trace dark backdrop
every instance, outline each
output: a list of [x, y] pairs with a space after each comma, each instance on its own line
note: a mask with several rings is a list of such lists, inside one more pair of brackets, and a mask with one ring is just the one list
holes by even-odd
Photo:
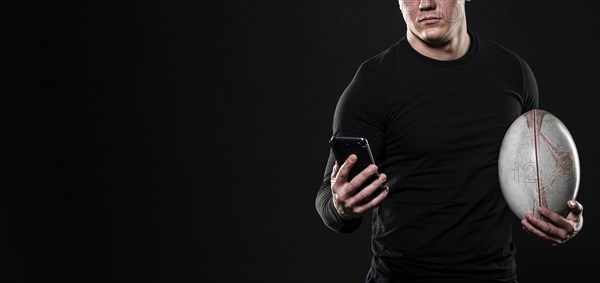
[[[339, 235], [326, 228], [315, 211], [314, 200], [327, 158], [332, 116], [337, 99], [361, 62], [386, 48], [404, 35], [405, 27], [396, 0], [320, 1], [91, 1], [33, 4], [6, 4], [3, 18], [8, 71], [3, 116], [7, 181], [2, 191], [6, 210], [3, 231], [7, 238], [2, 254], [10, 262], [0, 276], [4, 281], [115, 282], [362, 282], [370, 261], [369, 217], [355, 234]], [[470, 29], [517, 52], [530, 64], [539, 81], [541, 107], [555, 114], [568, 126], [577, 144], [581, 161], [581, 185], [578, 199], [585, 205], [586, 226], [568, 245], [556, 248], [525, 234], [515, 221], [520, 282], [592, 282], [600, 273], [595, 255], [598, 251], [598, 145], [598, 52], [591, 40], [596, 37], [598, 1], [559, 1], [475, 0], [467, 5]]]

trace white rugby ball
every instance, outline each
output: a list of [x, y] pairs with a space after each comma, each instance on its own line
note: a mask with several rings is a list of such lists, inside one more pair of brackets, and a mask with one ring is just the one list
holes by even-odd
[[498, 165], [500, 184], [503, 195], [509, 207], [519, 219], [523, 219], [528, 211], [538, 216], [537, 207], [545, 207], [566, 217], [569, 210], [567, 202], [577, 197], [580, 181], [580, 170], [579, 157], [573, 138], [565, 125], [554, 115], [544, 110], [534, 109], [519, 116], [510, 126], [504, 136], [499, 153]]

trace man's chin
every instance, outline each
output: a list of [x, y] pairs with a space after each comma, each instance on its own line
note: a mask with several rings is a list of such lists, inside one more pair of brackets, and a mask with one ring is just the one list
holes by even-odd
[[433, 45], [440, 45], [444, 44], [448, 42], [446, 34], [440, 33], [421, 33], [421, 35], [419, 36], [421, 40], [428, 44]]

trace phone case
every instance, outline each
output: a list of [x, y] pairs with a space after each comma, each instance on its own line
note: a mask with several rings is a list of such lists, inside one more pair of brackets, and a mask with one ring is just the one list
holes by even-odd
[[[333, 153], [339, 165], [341, 166], [351, 154], [355, 154], [359, 158], [350, 171], [348, 178], [348, 182], [371, 164], [375, 164], [373, 156], [367, 139], [363, 137], [337, 137], [335, 136], [331, 138], [330, 143]], [[374, 174], [369, 180], [367, 184], [371, 182], [374, 179], [378, 177], [378, 174]]]

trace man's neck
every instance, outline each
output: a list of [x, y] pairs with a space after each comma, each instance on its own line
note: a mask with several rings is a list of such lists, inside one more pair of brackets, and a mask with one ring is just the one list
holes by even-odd
[[437, 45], [426, 42], [421, 39], [409, 30], [407, 30], [407, 39], [412, 48], [416, 50], [419, 53], [430, 58], [441, 61], [447, 61], [459, 59], [468, 52], [470, 44], [470, 38], [466, 30], [467, 29], [462, 29], [456, 37], [445, 43]]

